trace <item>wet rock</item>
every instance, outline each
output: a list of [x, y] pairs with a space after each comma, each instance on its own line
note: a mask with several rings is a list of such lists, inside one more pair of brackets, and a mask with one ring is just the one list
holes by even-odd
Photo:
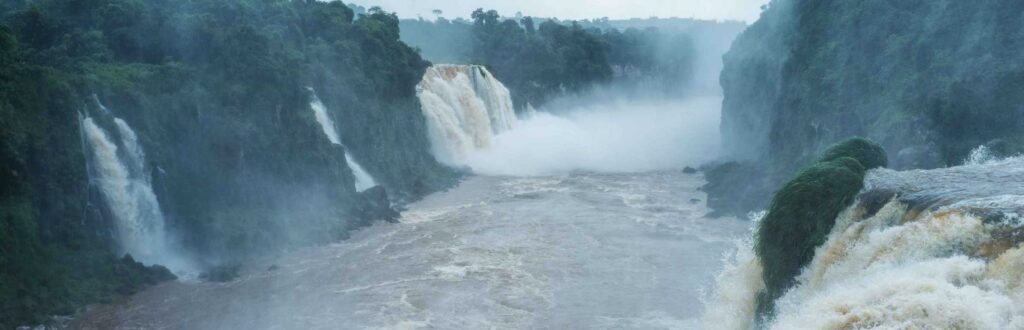
[[752, 162], [728, 162], [720, 164], [706, 166], [704, 172], [707, 183], [700, 189], [708, 194], [707, 205], [714, 210], [707, 215], [711, 217], [732, 216], [743, 216], [749, 212], [765, 208], [771, 193], [772, 188], [764, 167]]
[[1005, 139], [995, 139], [988, 142], [984, 145], [995, 158], [1005, 158], [1015, 156], [1024, 153], [1024, 146], [1016, 143], [1013, 143]]
[[350, 228], [352, 229], [370, 226], [375, 221], [386, 221], [390, 223], [397, 223], [401, 214], [393, 208], [387, 193], [383, 186], [376, 186], [365, 191], [360, 194], [359, 203], [354, 211], [354, 221], [350, 223]]
[[859, 206], [864, 209], [864, 213], [863, 217], [866, 218], [873, 216], [892, 199], [896, 195], [895, 191], [887, 189], [875, 189], [861, 194], [858, 198], [859, 200]]
[[695, 168], [687, 166], [683, 169], [683, 173], [688, 174], [694, 174], [698, 172]]
[[232, 281], [239, 277], [241, 266], [236, 264], [230, 265], [221, 265], [211, 268], [207, 271], [200, 274], [199, 278], [205, 281], [214, 282], [220, 282], [220, 283]]

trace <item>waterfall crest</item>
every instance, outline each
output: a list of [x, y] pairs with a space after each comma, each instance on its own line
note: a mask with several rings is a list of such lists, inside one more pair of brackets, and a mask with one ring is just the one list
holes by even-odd
[[[330, 142], [344, 147], [342, 143], [333, 121], [328, 114], [325, 106], [312, 88], [308, 88], [312, 93], [312, 100], [310, 106], [314, 112], [315, 117], [322, 130]], [[355, 187], [357, 191], [362, 192], [377, 185], [375, 181], [367, 171], [351, 157], [346, 148], [345, 155], [347, 164], [352, 171], [355, 178]]]
[[116, 141], [91, 117], [83, 117], [81, 125], [88, 146], [90, 183], [98, 188], [113, 216], [116, 238], [120, 246], [120, 252], [131, 254], [135, 259], [148, 264], [158, 264], [163, 265], [175, 271], [187, 271], [192, 269], [191, 264], [172, 248], [165, 226], [165, 221], [158, 201], [152, 187], [150, 175], [145, 169], [145, 155], [136, 134], [124, 120], [115, 117], [114, 121], [120, 140]]
[[[900, 172], [884, 169], [868, 172], [863, 193], [856, 203], [840, 214], [826, 242], [815, 251], [814, 257], [798, 278], [795, 286], [777, 301], [777, 315], [763, 326], [768, 329], [911, 328], [1017, 329], [1024, 327], [1024, 272], [1024, 222], [1020, 217], [1024, 209], [1024, 157], [949, 168]], [[718, 283], [718, 297], [709, 302], [704, 325], [722, 324], [727, 319], [754, 320], [752, 303], [757, 297], [759, 285], [748, 286], [740, 295], [735, 291], [735, 278], [761, 279], [760, 271], [759, 260], [736, 257], [726, 269], [746, 271], [746, 275], [723, 273]], [[747, 329], [750, 322], [739, 322], [731, 329]], [[740, 255], [749, 256], [753, 251], [741, 251]], [[892, 197], [878, 199], [879, 192]]]
[[433, 153], [438, 160], [449, 165], [461, 165], [472, 151], [490, 148], [494, 136], [512, 128], [517, 120], [509, 90], [484, 67], [477, 65], [458, 65], [442, 64], [428, 68], [422, 80], [416, 88], [426, 120]]

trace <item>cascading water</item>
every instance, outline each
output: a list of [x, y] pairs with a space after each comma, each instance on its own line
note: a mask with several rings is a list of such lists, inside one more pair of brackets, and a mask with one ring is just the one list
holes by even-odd
[[[332, 120], [327, 113], [326, 107], [318, 97], [315, 91], [311, 88], [308, 89], [314, 94], [310, 106], [314, 112], [315, 117], [320, 126], [330, 142], [336, 145], [343, 146], [339, 135]], [[357, 191], [364, 191], [377, 185], [372, 177], [361, 165], [356, 162], [346, 150], [345, 155], [346, 161], [355, 178], [355, 186]]]
[[[1020, 217], [1024, 208], [1024, 158], [1012, 158], [943, 169], [900, 172], [884, 169], [869, 172], [860, 201], [839, 215], [827, 241], [815, 251], [815, 256], [797, 279], [797, 285], [777, 301], [777, 315], [763, 327], [773, 329], [854, 329], [867, 328], [890, 329], [1024, 329], [1024, 222]], [[755, 316], [753, 306], [761, 286], [761, 263], [751, 250], [740, 252], [718, 279], [717, 295], [709, 302], [704, 324], [716, 328], [747, 329]], [[881, 193], [894, 196], [888, 201], [864, 202]]]
[[426, 72], [422, 80], [417, 86], [417, 94], [420, 99], [435, 157], [442, 162], [452, 165], [462, 165], [467, 156], [473, 151], [490, 147], [494, 135], [511, 129], [517, 121], [509, 90], [484, 67], [477, 65], [446, 65], [433, 65]]
[[113, 118], [120, 137], [120, 147], [110, 136], [92, 117], [84, 117], [81, 126], [90, 152], [89, 162], [90, 182], [98, 187], [114, 219], [114, 227], [121, 252], [131, 254], [135, 259], [148, 264], [159, 264], [179, 272], [189, 271], [194, 267], [172, 247], [165, 229], [165, 221], [158, 201], [152, 188], [149, 174], [145, 171], [145, 156], [136, 134], [125, 121], [119, 118]]

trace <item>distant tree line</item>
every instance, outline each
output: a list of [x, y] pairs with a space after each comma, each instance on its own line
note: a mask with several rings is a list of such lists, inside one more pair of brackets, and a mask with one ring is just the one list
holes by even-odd
[[493, 10], [478, 9], [472, 13], [471, 20], [439, 18], [435, 21], [417, 20], [404, 20], [403, 40], [422, 49], [425, 56], [440, 61], [481, 64], [488, 66], [495, 75], [512, 90], [517, 108], [523, 108], [527, 102], [537, 106], [556, 96], [579, 92], [593, 86], [615, 82], [646, 83], [652, 88], [661, 88], [670, 93], [682, 93], [682, 89], [692, 78], [696, 50], [692, 38], [684, 33], [666, 33], [654, 28], [642, 29], [587, 28], [577, 22], [563, 22], [552, 19], [537, 20], [532, 17], [506, 18]]

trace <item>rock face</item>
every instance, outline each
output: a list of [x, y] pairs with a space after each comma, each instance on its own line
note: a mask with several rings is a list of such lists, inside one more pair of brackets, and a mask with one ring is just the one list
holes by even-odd
[[752, 162], [733, 162], [711, 165], [704, 171], [707, 182], [701, 189], [708, 194], [708, 206], [714, 210], [709, 216], [717, 217], [722, 216], [742, 216], [751, 210], [764, 209], [771, 192], [768, 188], [770, 184], [766, 182], [768, 178], [765, 169]]
[[851, 136], [865, 136], [884, 146], [897, 169], [930, 168], [959, 164], [976, 147], [997, 138], [1021, 146], [1024, 119], [1024, 57], [1018, 56], [1024, 49], [1024, 15], [1024, 2], [1009, 0], [954, 1], [907, 1], [773, 0], [759, 19], [737, 38], [725, 59], [721, 80], [724, 93], [721, 130], [724, 145], [733, 160], [750, 160], [767, 169], [775, 185], [791, 177], [798, 169], [813, 162], [816, 154], [830, 144]]
[[354, 212], [357, 220], [351, 224], [350, 228], [353, 229], [371, 225], [375, 221], [385, 221], [397, 224], [400, 213], [393, 208], [387, 194], [386, 189], [382, 186], [376, 186], [365, 191], [360, 194], [360, 203], [356, 208]]

